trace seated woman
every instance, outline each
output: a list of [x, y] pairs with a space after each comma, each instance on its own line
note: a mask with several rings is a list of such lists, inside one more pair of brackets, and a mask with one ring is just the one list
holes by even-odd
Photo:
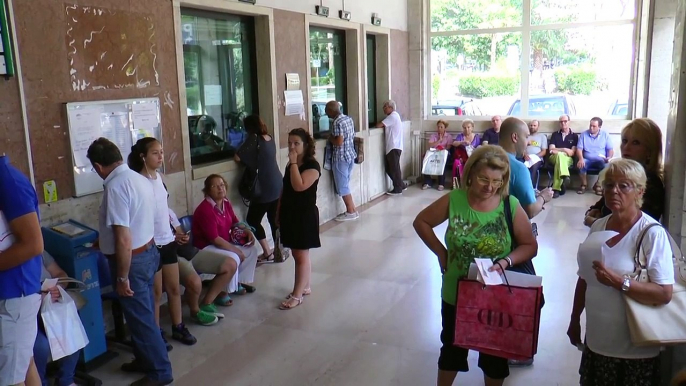
[[459, 175], [460, 182], [462, 180], [463, 170], [472, 151], [481, 145], [481, 140], [478, 134], [473, 132], [474, 126], [474, 122], [469, 119], [462, 121], [462, 126], [463, 132], [457, 135], [452, 145], [455, 150], [453, 156], [454, 161], [453, 166], [453, 188], [456, 188], [456, 179]]
[[213, 174], [206, 178], [203, 191], [205, 198], [198, 206], [193, 214], [192, 233], [194, 246], [200, 250], [192, 260], [193, 265], [198, 272], [208, 273], [216, 270], [218, 266], [228, 264], [230, 279], [226, 287], [219, 290], [213, 285], [208, 293], [216, 298], [213, 303], [222, 306], [229, 306], [233, 303], [229, 293], [237, 293], [254, 292], [255, 288], [247, 284], [254, 282], [254, 275], [258, 257], [258, 252], [254, 244], [255, 238], [251, 231], [246, 229], [248, 243], [244, 245], [236, 245], [231, 242], [231, 233], [235, 226], [240, 223], [230, 203], [226, 197], [228, 184], [221, 175]]
[[[578, 251], [578, 278], [574, 295], [573, 306], [567, 334], [572, 345], [583, 348], [579, 372], [581, 386], [643, 385], [648, 386], [661, 386], [660, 346], [637, 346], [632, 343], [625, 302], [625, 296], [643, 304], [658, 306], [670, 303], [675, 279], [671, 245], [665, 229], [659, 226], [648, 227], [657, 222], [641, 210], [642, 199], [645, 191], [647, 178], [643, 166], [636, 161], [624, 158], [612, 161], [601, 175], [601, 184], [605, 201], [612, 214], [594, 222], [588, 237], [594, 238], [596, 232], [613, 231], [608, 236], [581, 244]], [[648, 282], [638, 282], [630, 277], [636, 270], [634, 258], [640, 240], [640, 248], [647, 261]], [[581, 334], [581, 316], [585, 309], [586, 326], [585, 339]]]
[[[448, 150], [452, 143], [453, 142], [452, 135], [446, 132], [449, 123], [443, 120], [439, 120], [437, 123], [437, 130], [439, 131], [431, 136], [428, 142], [429, 148], [443, 149]], [[433, 176], [425, 175], [422, 190], [428, 189], [431, 185]], [[444, 188], [445, 184], [445, 174], [438, 176], [438, 185], [437, 189], [441, 192]]]
[[[38, 331], [33, 351], [34, 353], [34, 361], [43, 386], [47, 386], [49, 383], [46, 377], [46, 369], [51, 356], [50, 346], [48, 340], [42, 320], [39, 313], [38, 318]], [[74, 379], [76, 368], [79, 358], [79, 352], [57, 360], [58, 366], [58, 371], [56, 375], [56, 386], [76, 386]], [[43, 262], [41, 276], [41, 281], [53, 278], [67, 278], [68, 276], [58, 265], [50, 254], [45, 251], [43, 253]], [[48, 289], [53, 301], [57, 301], [60, 297], [60, 293], [57, 287], [53, 287]]]
[[[620, 150], [622, 158], [629, 159], [639, 162], [644, 168], [647, 176], [647, 180], [641, 210], [657, 221], [663, 216], [665, 207], [665, 189], [662, 176], [662, 159], [663, 155], [662, 140], [662, 132], [655, 122], [647, 118], [637, 118], [622, 129]], [[590, 227], [597, 219], [610, 215], [611, 211], [605, 204], [604, 196], [586, 212], [584, 224]]]

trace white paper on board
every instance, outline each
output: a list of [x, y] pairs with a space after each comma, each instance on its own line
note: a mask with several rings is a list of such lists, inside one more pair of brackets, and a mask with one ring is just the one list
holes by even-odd
[[91, 163], [87, 157], [87, 151], [91, 144], [97, 139], [102, 136], [101, 123], [101, 116], [104, 110], [99, 106], [86, 106], [70, 113], [70, 123], [72, 139], [71, 139], [73, 150], [75, 166], [78, 168], [90, 167]]
[[132, 117], [134, 129], [138, 131], [148, 133], [151, 135], [157, 126], [159, 121], [158, 116], [157, 104], [153, 103], [137, 103], [132, 105]]
[[304, 110], [304, 100], [302, 90], [289, 90], [284, 91], [285, 107], [285, 115], [289, 116], [296, 115], [300, 115]]

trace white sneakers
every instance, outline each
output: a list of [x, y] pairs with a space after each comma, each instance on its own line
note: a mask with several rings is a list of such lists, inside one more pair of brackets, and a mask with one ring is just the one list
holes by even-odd
[[339, 222], [358, 220], [360, 216], [358, 212], [351, 213], [345, 212], [339, 215], [334, 219]]

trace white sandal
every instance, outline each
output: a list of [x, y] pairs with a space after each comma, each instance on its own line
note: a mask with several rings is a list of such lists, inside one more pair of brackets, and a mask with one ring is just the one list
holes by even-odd
[[[299, 297], [290, 296], [286, 301], [281, 303], [279, 307], [280, 310], [289, 310], [294, 308], [302, 304], [303, 302], [304, 297], [305, 296], [297, 298]], [[296, 304], [291, 306], [289, 302], [292, 301], [290, 300], [294, 300], [298, 302]]]
[[[312, 294], [311, 288], [307, 288], [303, 290], [302, 296], [308, 296]], [[293, 297], [293, 294], [291, 293], [289, 294], [288, 294], [286, 298], [287, 300]]]

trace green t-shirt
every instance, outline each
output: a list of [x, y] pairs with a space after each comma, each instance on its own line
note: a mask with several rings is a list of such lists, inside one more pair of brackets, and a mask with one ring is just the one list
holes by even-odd
[[[448, 266], [443, 278], [442, 297], [445, 302], [452, 305], [456, 305], [457, 281], [467, 276], [470, 264], [474, 262], [474, 258], [489, 258], [493, 260], [507, 256], [511, 251], [511, 238], [504, 214], [504, 205], [502, 201], [495, 210], [488, 212], [479, 212], [469, 207], [466, 190], [459, 189], [450, 192], [449, 215], [449, 223], [445, 238], [448, 254]], [[513, 220], [518, 202], [514, 196], [509, 196]]]

